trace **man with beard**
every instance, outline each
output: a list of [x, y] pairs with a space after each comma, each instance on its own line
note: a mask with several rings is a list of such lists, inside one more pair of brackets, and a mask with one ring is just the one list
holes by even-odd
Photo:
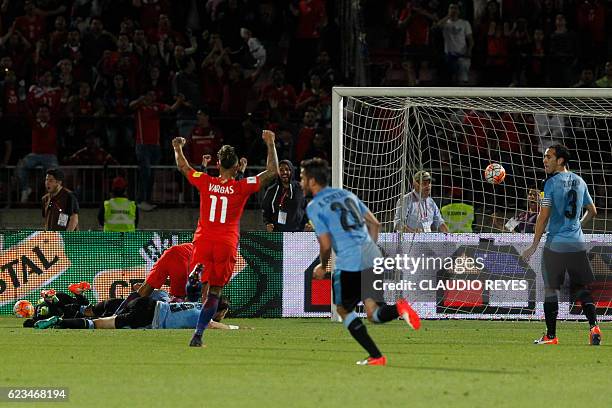
[[293, 178], [294, 170], [294, 166], [289, 160], [282, 160], [279, 164], [279, 169], [280, 175], [275, 183], [270, 186], [266, 191], [262, 201], [263, 215], [264, 223], [268, 232], [276, 231], [281, 232], [295, 232], [303, 230], [302, 222], [304, 217], [304, 195], [299, 183]]

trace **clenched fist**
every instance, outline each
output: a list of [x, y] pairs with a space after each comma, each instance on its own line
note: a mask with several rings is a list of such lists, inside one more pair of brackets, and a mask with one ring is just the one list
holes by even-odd
[[274, 144], [275, 140], [275, 133], [269, 130], [263, 130], [262, 133], [262, 138], [266, 144]]
[[186, 139], [182, 137], [175, 137], [174, 139], [173, 137], [172, 144], [173, 148], [177, 148], [182, 147], [186, 144]]

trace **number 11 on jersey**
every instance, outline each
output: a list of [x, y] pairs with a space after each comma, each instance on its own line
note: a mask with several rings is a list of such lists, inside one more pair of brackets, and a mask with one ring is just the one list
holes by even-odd
[[225, 223], [227, 211], [228, 201], [228, 197], [224, 196], [218, 197], [210, 194], [211, 202], [209, 217], [210, 223], [215, 221], [217, 202], [220, 198], [221, 202], [221, 212], [219, 222], [223, 224]]

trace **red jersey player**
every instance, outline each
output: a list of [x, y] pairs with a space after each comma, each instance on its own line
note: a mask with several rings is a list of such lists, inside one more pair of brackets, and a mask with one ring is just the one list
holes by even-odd
[[212, 177], [204, 173], [196, 171], [189, 166], [182, 149], [186, 141], [181, 136], [172, 140], [177, 167], [200, 192], [200, 217], [193, 241], [194, 251], [191, 265], [204, 264], [202, 279], [204, 286], [202, 292], [206, 297], [190, 346], [202, 347], [202, 334], [216, 311], [222, 289], [231, 277], [234, 267], [239, 236], [240, 219], [245, 205], [250, 195], [259, 191], [261, 187], [278, 176], [278, 161], [275, 145], [275, 135], [272, 131], [264, 130], [261, 135], [267, 147], [267, 165], [265, 171], [254, 177], [248, 177], [238, 181], [234, 179], [240, 165], [235, 149], [228, 145], [223, 146], [218, 153], [220, 177]]
[[169, 277], [170, 283], [170, 294], [175, 300], [184, 299], [186, 295], [186, 286], [189, 274], [189, 267], [193, 252], [193, 243], [185, 243], [183, 244], [175, 245], [167, 249], [155, 263], [146, 278], [144, 283], [138, 290], [138, 294], [143, 297], [149, 296], [153, 291], [153, 289], [159, 289], [166, 281]]

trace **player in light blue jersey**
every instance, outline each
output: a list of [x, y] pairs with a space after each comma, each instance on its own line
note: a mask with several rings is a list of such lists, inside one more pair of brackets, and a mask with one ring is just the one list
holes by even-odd
[[367, 207], [352, 193], [344, 190], [328, 187], [329, 168], [325, 160], [315, 158], [301, 163], [301, 184], [305, 194], [312, 194], [313, 198], [306, 210], [320, 243], [320, 264], [315, 267], [313, 273], [314, 279], [321, 279], [325, 277], [332, 250], [336, 253], [335, 268], [332, 275], [333, 298], [338, 312], [351, 335], [369, 354], [368, 358], [356, 363], [362, 365], [386, 365], [386, 360], [368, 333], [366, 328], [354, 310], [359, 302], [363, 300], [368, 318], [372, 323], [383, 323], [397, 319], [400, 315], [414, 329], [420, 328], [420, 320], [417, 314], [404, 299], [400, 299], [394, 306], [384, 304], [380, 305], [369, 294], [372, 290], [367, 277], [372, 277], [374, 258], [382, 256], [376, 243], [380, 227], [380, 223]]
[[[536, 223], [533, 243], [522, 255], [527, 261], [536, 250], [546, 227], [548, 234], [543, 252], [542, 269], [545, 286], [545, 294], [544, 309], [547, 331], [535, 344], [558, 344], [556, 333], [556, 322], [558, 311], [558, 291], [564, 282], [566, 270], [570, 279], [570, 289], [574, 299], [579, 300], [590, 325], [589, 340], [590, 344], [598, 346], [601, 342], [601, 332], [597, 322], [596, 308], [588, 285], [593, 282], [594, 276], [587, 255], [582, 227], [597, 215], [597, 211], [583, 179], [567, 169], [570, 158], [570, 152], [564, 145], [556, 144], [547, 149], [544, 156], [544, 166], [547, 177], [544, 186], [544, 196]], [[581, 217], [583, 207], [587, 212]]]
[[[65, 329], [118, 329], [125, 328], [180, 329], [192, 329], [197, 322], [203, 304], [194, 302], [174, 303], [169, 303], [159, 296], [156, 296], [156, 292], [165, 292], [155, 290], [150, 297], [140, 297], [130, 302], [120, 314], [93, 319], [81, 318], [64, 319], [57, 316], [36, 322], [33, 326], [38, 329], [56, 328]], [[238, 326], [220, 323], [229, 309], [229, 303], [225, 297], [221, 297], [217, 312], [213, 317], [209, 327], [215, 329], [238, 329]], [[167, 293], [164, 298], [168, 300]]]

